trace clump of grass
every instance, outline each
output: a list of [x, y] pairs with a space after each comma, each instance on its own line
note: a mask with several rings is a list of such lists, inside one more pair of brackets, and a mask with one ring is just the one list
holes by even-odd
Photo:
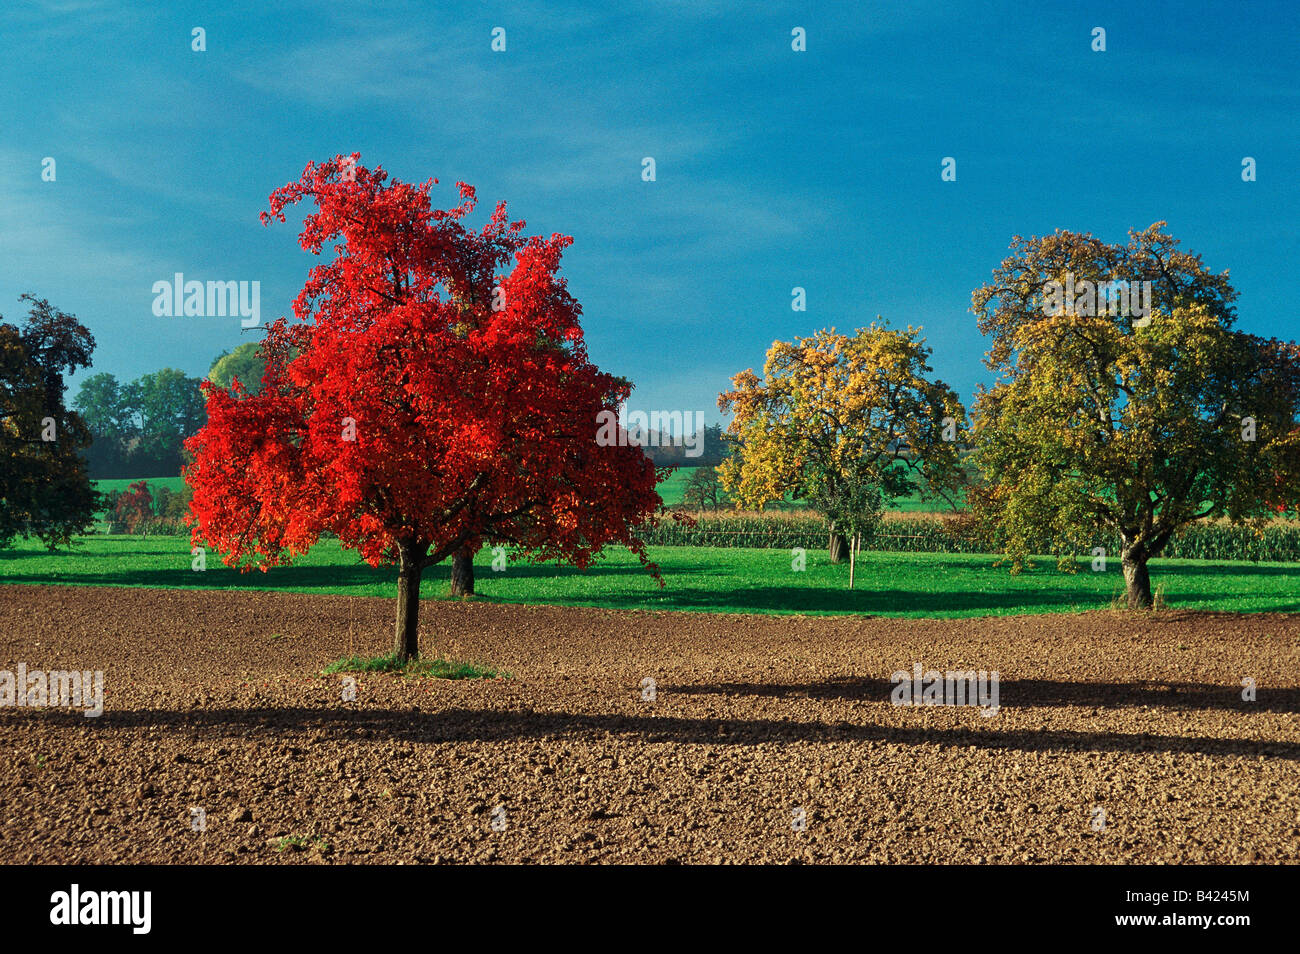
[[1162, 611], [1169, 608], [1165, 596], [1165, 586], [1162, 584], [1156, 587], [1153, 596], [1152, 610], [1156, 611]]
[[355, 655], [331, 663], [322, 671], [323, 675], [359, 672], [374, 673], [387, 672], [398, 673], [407, 678], [418, 677], [451, 679], [500, 678], [509, 678], [509, 674], [502, 671], [469, 663], [439, 659], [417, 659], [401, 662], [394, 652], [371, 658]]
[[332, 845], [322, 838], [312, 839], [304, 835], [292, 835], [280, 838], [279, 842], [275, 849], [278, 853], [290, 849], [297, 851], [304, 850], [310, 847], [314, 847], [323, 854], [328, 854], [332, 852]]

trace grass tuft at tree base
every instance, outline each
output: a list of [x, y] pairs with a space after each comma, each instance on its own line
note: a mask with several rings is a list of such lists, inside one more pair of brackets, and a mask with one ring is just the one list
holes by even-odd
[[369, 673], [391, 672], [399, 673], [405, 677], [419, 677], [453, 679], [477, 679], [509, 678], [509, 674], [501, 671], [468, 663], [436, 659], [416, 659], [400, 662], [395, 652], [375, 657], [366, 657], [355, 655], [331, 663], [322, 671], [323, 675], [360, 672]]

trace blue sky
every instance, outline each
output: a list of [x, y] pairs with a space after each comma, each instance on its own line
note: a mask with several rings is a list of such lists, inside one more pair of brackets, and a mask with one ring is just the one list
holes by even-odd
[[[1159, 219], [1215, 270], [1231, 268], [1242, 329], [1296, 339], [1293, 278], [1300, 245], [1300, 12], [1293, 3], [716, 3], [651, 0], [634, 4], [464, 3], [149, 4], [64, 0], [7, 4], [0, 13], [0, 315], [20, 318], [19, 294], [28, 290], [79, 316], [98, 339], [93, 369], [129, 379], [167, 365], [201, 376], [215, 355], [251, 338], [236, 318], [154, 317], [152, 284], [180, 272], [193, 279], [260, 281], [263, 321], [287, 312], [311, 265], [289, 224], [265, 229], [257, 220], [271, 190], [297, 177], [307, 162], [354, 150], [408, 182], [437, 176], [443, 205], [453, 204], [457, 179], [477, 186], [483, 215], [501, 198], [533, 233], [574, 235], [563, 270], [583, 307], [590, 352], [599, 366], [634, 380], [633, 408], [699, 410], [717, 422], [716, 397], [736, 371], [760, 365], [772, 340], [865, 325], [877, 316], [925, 327], [937, 373], [968, 399], [986, 375], [969, 297], [1003, 257], [1012, 236], [1072, 228], [1115, 242]], [[940, 181], [942, 157], [957, 158], [957, 182]], [[1241, 181], [1242, 157], [1258, 160], [1257, 182]], [[808, 311], [791, 311], [792, 287], [807, 289]], [[806, 29], [807, 52], [791, 51], [792, 28]], [[641, 181], [644, 156], [656, 158], [657, 182]], [[506, 28], [506, 52], [491, 51], [491, 30]], [[1090, 49], [1095, 26], [1106, 28], [1107, 52]], [[191, 51], [192, 28], [206, 29], [206, 52]], [[41, 181], [42, 158], [56, 159], [57, 180]]]

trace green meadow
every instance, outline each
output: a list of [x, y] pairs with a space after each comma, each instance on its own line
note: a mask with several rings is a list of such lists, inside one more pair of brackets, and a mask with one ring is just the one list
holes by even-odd
[[[1124, 587], [1116, 562], [1103, 573], [1094, 573], [1083, 559], [1076, 574], [1060, 573], [1050, 557], [1014, 577], [990, 555], [927, 553], [863, 552], [854, 591], [847, 590], [847, 564], [830, 565], [823, 551], [808, 551], [805, 571], [794, 571], [789, 550], [693, 547], [653, 547], [648, 555], [660, 566], [665, 585], [662, 590], [629, 552], [611, 549], [588, 570], [510, 561], [502, 572], [493, 571], [491, 550], [480, 551], [476, 565], [479, 599], [509, 603], [661, 610], [761, 613], [847, 614], [945, 618], [1108, 609]], [[395, 570], [370, 568], [332, 539], [323, 541], [294, 566], [242, 573], [223, 566], [215, 553], [208, 553], [206, 571], [193, 571], [188, 538], [176, 536], [87, 536], [71, 551], [50, 553], [30, 543], [0, 552], [0, 583], [265, 590], [395, 598]], [[1171, 609], [1300, 612], [1300, 564], [1158, 560], [1151, 563], [1153, 583]], [[448, 587], [449, 565], [429, 569], [422, 591], [426, 599], [442, 598]]]
[[[114, 491], [126, 492], [131, 484], [141, 478], [130, 478], [128, 479], [109, 479], [95, 480], [91, 483], [98, 492], [105, 493]], [[159, 477], [143, 478], [151, 489], [165, 488], [174, 492], [180, 492], [184, 486], [184, 479], [178, 475], [171, 477]]]

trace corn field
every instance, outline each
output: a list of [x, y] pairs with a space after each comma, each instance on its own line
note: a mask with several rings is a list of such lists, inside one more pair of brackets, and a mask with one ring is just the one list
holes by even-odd
[[[668, 521], [644, 534], [647, 544], [666, 546], [739, 547], [790, 549], [798, 547], [812, 550], [827, 547], [829, 529], [824, 519], [808, 511], [765, 513], [706, 512], [692, 514], [697, 526], [691, 527]], [[1203, 523], [1190, 526], [1171, 540], [1160, 557], [1206, 560], [1300, 562], [1300, 523], [1274, 522], [1259, 532], [1249, 527], [1218, 523]], [[875, 534], [863, 540], [863, 549], [896, 552], [993, 553], [998, 551], [971, 528], [937, 518], [890, 514]], [[1117, 560], [1120, 548], [1118, 536], [1099, 536], [1093, 545], [1104, 548], [1108, 558]], [[1060, 548], [1046, 539], [1031, 549], [1037, 554], [1056, 554]]]

